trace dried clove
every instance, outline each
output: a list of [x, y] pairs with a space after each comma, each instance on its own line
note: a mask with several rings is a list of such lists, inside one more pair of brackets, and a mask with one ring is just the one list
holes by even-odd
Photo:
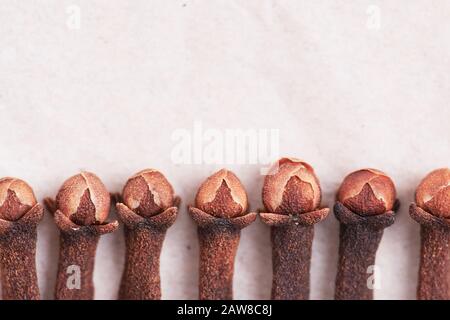
[[0, 264], [2, 291], [2, 298], [5, 300], [40, 300], [40, 295], [38, 285], [36, 270], [36, 251], [37, 233], [36, 228], [43, 215], [43, 209], [41, 205], [37, 203], [34, 193], [30, 186], [25, 182], [21, 180], [13, 178], [2, 178], [0, 181]]
[[119, 217], [125, 226], [126, 254], [125, 267], [120, 286], [119, 299], [124, 300], [161, 300], [160, 261], [161, 251], [167, 229], [174, 223], [177, 216], [180, 199], [174, 196], [174, 190], [163, 174], [153, 169], [148, 169], [138, 173], [129, 179], [122, 192], [122, 203], [118, 203], [116, 206]]
[[450, 268], [450, 168], [443, 168], [431, 172], [421, 182], [416, 190], [415, 201], [410, 207], [410, 216], [421, 225], [421, 253], [417, 294], [418, 300], [446, 300], [450, 299], [450, 276], [449, 272]]
[[188, 208], [191, 216], [198, 226], [198, 231], [200, 250], [199, 299], [204, 300], [231, 300], [233, 296], [233, 284], [234, 262], [239, 242], [241, 229], [252, 223], [256, 217], [255, 213], [246, 213], [248, 209], [248, 203], [246, 191], [238, 178], [230, 171], [222, 169], [211, 176], [201, 185], [196, 196], [195, 205]]
[[105, 222], [109, 214], [110, 208], [110, 196], [105, 186], [95, 174], [87, 172], [83, 172], [66, 180], [57, 194], [56, 201], [50, 198], [45, 199], [45, 203], [48, 209], [54, 216], [54, 220], [60, 231], [60, 251], [55, 296], [56, 300], [90, 300], [94, 298], [93, 274], [96, 249], [100, 236], [115, 231], [118, 227], [118, 221], [109, 223]]
[[373, 288], [368, 282], [368, 277], [372, 276], [369, 271], [375, 264], [376, 253], [383, 234], [383, 230], [394, 223], [395, 213], [400, 204], [396, 198], [396, 190], [393, 182], [386, 174], [374, 169], [362, 169], [348, 175], [344, 180], [337, 194], [337, 201], [334, 208], [335, 215], [340, 222], [340, 238], [338, 272], [337, 271], [335, 299], [340, 300], [373, 300]]
[[261, 220], [271, 228], [273, 275], [272, 294], [272, 300], [304, 300], [309, 299], [310, 287], [310, 270], [312, 250], [312, 243], [314, 235], [314, 225], [328, 217], [329, 208], [319, 208], [321, 200], [321, 191], [319, 182], [312, 167], [305, 162], [292, 158], [283, 158], [278, 161], [265, 178], [262, 196], [266, 212], [260, 214]]

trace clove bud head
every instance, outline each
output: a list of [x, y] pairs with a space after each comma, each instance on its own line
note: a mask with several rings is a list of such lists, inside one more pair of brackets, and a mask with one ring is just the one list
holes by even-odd
[[58, 209], [72, 221], [77, 224], [85, 226], [103, 223], [107, 219], [110, 209], [110, 195], [104, 184], [95, 174], [87, 172], [83, 172], [66, 180], [59, 191], [56, 197], [56, 205]]
[[262, 196], [264, 205], [267, 211], [274, 213], [287, 214], [299, 214], [313, 211], [319, 207], [321, 200], [321, 190], [319, 181], [314, 172], [313, 168], [307, 163], [295, 158], [282, 158], [274, 165], [267, 176], [265, 177]]
[[375, 169], [362, 169], [349, 174], [344, 180], [337, 194], [337, 200], [353, 212], [365, 216], [382, 214], [393, 209], [396, 198], [396, 190], [393, 181], [384, 173]]
[[146, 169], [136, 174], [128, 180], [123, 190], [122, 196], [125, 205], [138, 214], [144, 217], [150, 217], [158, 214], [173, 206], [174, 202], [174, 191], [172, 186], [161, 172], [151, 169]]
[[426, 211], [436, 216], [446, 218], [450, 218], [450, 168], [443, 168], [432, 171], [424, 178], [419, 185], [416, 191], [416, 201], [417, 205]]
[[232, 218], [241, 216], [248, 210], [248, 200], [246, 192], [242, 184], [235, 174], [225, 169], [222, 169], [211, 176], [201, 185], [196, 196], [195, 203], [197, 208], [209, 214], [219, 218]]
[[11, 221], [17, 221], [37, 203], [33, 190], [27, 183], [22, 180], [14, 178], [7, 177], [0, 179], [0, 219]]

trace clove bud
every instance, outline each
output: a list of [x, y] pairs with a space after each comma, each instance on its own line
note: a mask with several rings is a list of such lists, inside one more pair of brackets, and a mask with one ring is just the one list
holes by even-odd
[[85, 226], [98, 224], [102, 224], [108, 216], [110, 209], [110, 196], [105, 186], [97, 176], [88, 172], [83, 172], [70, 178], [64, 182], [56, 197], [56, 205], [59, 210], [74, 223], [80, 225]]
[[281, 158], [278, 162], [272, 169], [266, 177], [264, 183], [262, 199], [265, 207], [268, 212], [284, 214], [298, 214], [313, 211], [319, 207], [321, 200], [321, 189], [317, 178], [312, 167], [305, 162], [294, 158]]
[[144, 217], [151, 217], [161, 213], [173, 206], [174, 198], [174, 190], [163, 174], [158, 171], [151, 169], [147, 169], [138, 173], [129, 179], [124, 188], [122, 196], [124, 204], [130, 209], [136, 213]]
[[382, 214], [393, 209], [396, 199], [396, 190], [393, 182], [387, 175], [380, 171], [375, 169], [362, 169], [349, 174], [344, 180], [337, 194], [337, 201], [341, 202], [346, 207], [357, 214], [365, 216], [376, 215]]
[[230, 171], [223, 169], [210, 176], [200, 187], [195, 200], [197, 208], [217, 218], [233, 218], [241, 216], [248, 210], [248, 201], [246, 191], [237, 177]]
[[30, 186], [22, 180], [8, 177], [0, 179], [0, 219], [11, 221], [17, 221], [37, 203], [34, 193]]
[[450, 218], [450, 168], [442, 168], [431, 172], [421, 182], [416, 190], [416, 202], [419, 207], [428, 212], [436, 216], [444, 218]]

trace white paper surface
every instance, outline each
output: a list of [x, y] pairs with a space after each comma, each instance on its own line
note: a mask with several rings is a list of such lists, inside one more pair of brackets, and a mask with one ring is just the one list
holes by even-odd
[[[375, 167], [387, 172], [395, 182], [403, 205], [395, 225], [386, 230], [377, 257], [381, 287], [375, 294], [377, 299], [415, 299], [419, 254], [419, 226], [409, 218], [407, 210], [420, 179], [432, 169], [449, 165], [450, 73], [450, 2], [446, 0], [352, 1], [272, 1], [266, 0], [226, 1], [212, 0], [156, 1], [67, 0], [25, 1], [1, 0], [0, 8], [0, 176], [17, 176], [29, 182], [39, 198], [54, 196], [65, 179], [81, 170], [89, 170], [98, 174], [112, 192], [119, 191], [129, 176], [144, 168], [153, 167], [164, 172], [184, 201], [177, 223], [169, 230], [162, 254], [161, 268], [163, 299], [193, 299], [197, 298], [198, 254], [196, 227], [189, 217], [185, 205], [192, 203], [198, 186], [207, 176], [225, 165], [175, 164], [170, 156], [175, 145], [171, 135], [183, 128], [192, 133], [195, 123], [200, 123], [204, 129], [279, 130], [279, 154], [300, 157], [313, 165], [320, 180], [324, 194], [323, 204], [331, 206], [338, 186], [347, 173], [363, 167]], [[268, 227], [257, 221], [243, 231], [236, 262], [234, 290], [236, 299], [268, 299], [271, 291], [271, 251]], [[332, 214], [326, 221], [316, 226], [311, 273], [311, 299], [333, 299], [336, 272], [339, 225]], [[115, 299], [124, 263], [124, 234], [120, 231], [101, 238], [96, 259], [95, 277], [96, 299]], [[58, 252], [58, 230], [47, 214], [39, 228], [37, 257], [40, 286], [43, 298], [53, 298]], [[253, 210], [261, 206], [262, 177], [256, 165], [230, 165], [247, 189]]]

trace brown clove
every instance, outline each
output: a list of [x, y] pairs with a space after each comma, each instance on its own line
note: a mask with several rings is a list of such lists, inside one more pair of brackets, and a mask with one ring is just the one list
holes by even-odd
[[425, 177], [417, 188], [415, 199], [417, 201], [410, 206], [410, 214], [413, 219], [421, 225], [421, 253], [417, 294], [419, 300], [450, 300], [450, 278], [449, 274], [450, 266], [450, 168], [442, 168], [432, 172]]
[[21, 180], [13, 178], [4, 178], [0, 180], [0, 266], [2, 289], [2, 298], [5, 300], [40, 300], [40, 295], [38, 285], [36, 269], [36, 259], [37, 225], [41, 220], [43, 216], [43, 209], [41, 205], [37, 203], [34, 193], [30, 186], [25, 182]]
[[200, 248], [199, 300], [231, 300], [233, 296], [233, 284], [234, 262], [240, 238], [240, 231], [256, 219], [256, 213], [247, 213], [248, 203], [246, 191], [237, 177], [230, 171], [222, 169], [207, 179], [199, 188], [195, 202], [195, 207], [190, 206], [189, 211], [193, 220], [197, 223]]
[[48, 209], [54, 216], [54, 220], [60, 231], [60, 249], [55, 296], [56, 300], [92, 300], [94, 296], [94, 288], [93, 277], [96, 249], [100, 236], [115, 231], [118, 227], [118, 221], [109, 223], [105, 222], [109, 214], [110, 208], [110, 196], [105, 186], [97, 176], [88, 172], [83, 172], [66, 180], [56, 196], [56, 201], [50, 198], [45, 199], [45, 203]]
[[153, 169], [148, 169], [138, 173], [129, 179], [122, 192], [122, 203], [118, 203], [116, 206], [119, 217], [125, 226], [126, 254], [125, 267], [120, 286], [119, 299], [124, 300], [161, 300], [160, 259], [161, 251], [167, 229], [176, 221], [180, 199], [174, 196], [174, 190], [163, 174]]
[[321, 191], [319, 182], [312, 167], [305, 162], [292, 158], [283, 158], [278, 161], [265, 178], [262, 196], [266, 212], [260, 213], [261, 220], [271, 228], [273, 274], [272, 295], [272, 300], [304, 300], [309, 299], [310, 289], [310, 270], [312, 250], [312, 245], [314, 234], [314, 225], [327, 217], [329, 212], [328, 208], [319, 209], [321, 198]]
[[399, 203], [396, 199], [396, 192], [394, 184], [390, 178], [380, 171], [373, 169], [363, 169], [352, 173], [345, 178], [338, 192], [337, 201], [334, 207], [335, 214], [340, 223], [340, 238], [338, 272], [337, 271], [335, 300], [373, 300], [373, 288], [369, 280], [371, 267], [375, 266], [376, 254], [385, 228], [393, 224], [395, 219], [395, 211], [399, 208]]

